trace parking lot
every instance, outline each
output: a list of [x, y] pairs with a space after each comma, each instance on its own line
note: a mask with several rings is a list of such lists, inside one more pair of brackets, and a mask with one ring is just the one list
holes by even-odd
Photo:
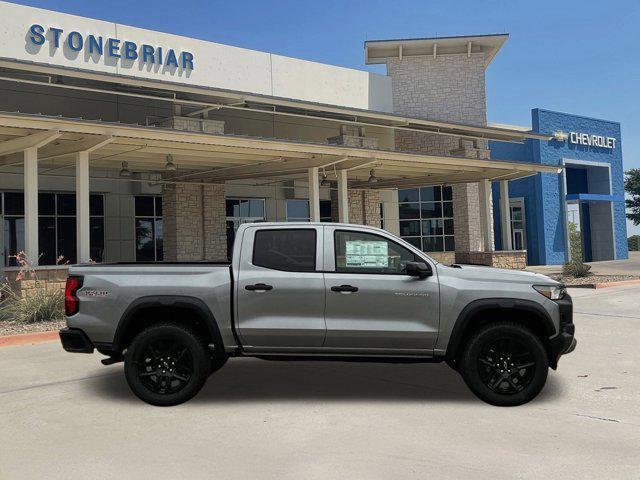
[[561, 360], [559, 371], [551, 372], [546, 388], [534, 402], [517, 408], [497, 408], [480, 403], [467, 389], [459, 376], [443, 364], [380, 364], [319, 362], [272, 362], [250, 359], [232, 359], [191, 402], [174, 408], [156, 408], [140, 402], [128, 390], [120, 364], [103, 368], [97, 356], [65, 354], [58, 343], [0, 348], [0, 414], [2, 418], [0, 454], [0, 478], [275, 478], [279, 479], [376, 478], [544, 478], [551, 475], [566, 478], [639, 478], [640, 464], [640, 285], [597, 290], [573, 290], [578, 346], [575, 352]]

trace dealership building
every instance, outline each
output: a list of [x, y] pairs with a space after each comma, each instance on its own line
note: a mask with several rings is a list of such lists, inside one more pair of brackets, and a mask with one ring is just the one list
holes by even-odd
[[0, 212], [4, 219], [3, 249], [6, 277], [16, 276], [16, 252], [24, 251], [45, 278], [56, 281], [64, 276], [66, 263], [134, 261], [226, 261], [238, 225], [251, 221], [325, 221], [373, 225], [394, 233], [441, 261], [521, 268], [528, 264], [559, 264], [569, 259], [569, 221], [577, 225], [582, 237], [582, 252], [586, 260], [627, 258], [622, 181], [620, 124], [536, 109], [532, 112], [532, 126], [522, 127], [488, 123], [486, 113], [485, 72], [508, 38], [507, 34], [366, 41], [362, 57], [366, 64], [386, 64], [386, 76], [49, 11], [0, 1]]

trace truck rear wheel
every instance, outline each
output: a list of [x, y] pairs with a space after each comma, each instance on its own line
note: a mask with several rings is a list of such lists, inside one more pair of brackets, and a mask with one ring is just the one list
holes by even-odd
[[546, 381], [549, 365], [546, 351], [541, 341], [533, 331], [521, 325], [508, 322], [491, 323], [480, 329], [469, 339], [460, 361], [461, 373], [466, 383], [476, 396], [490, 404], [500, 406], [514, 406], [526, 403], [536, 397], [542, 389]]
[[184, 403], [198, 393], [204, 384], [209, 374], [210, 364], [210, 353], [204, 340], [191, 330], [180, 325], [168, 323], [163, 323], [146, 328], [134, 338], [125, 355], [125, 375], [130, 388], [137, 397], [150, 404], [160, 406], [170, 406]]

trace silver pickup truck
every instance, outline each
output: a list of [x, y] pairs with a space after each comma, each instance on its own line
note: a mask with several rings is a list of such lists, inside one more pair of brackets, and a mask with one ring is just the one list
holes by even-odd
[[545, 385], [549, 367], [556, 368], [560, 356], [575, 349], [572, 301], [562, 285], [545, 276], [527, 272], [480, 267], [440, 264], [408, 243], [378, 228], [334, 223], [259, 223], [242, 225], [237, 232], [231, 264], [196, 263], [108, 264], [72, 266], [65, 290], [65, 306], [68, 327], [59, 332], [65, 351], [91, 353], [95, 350], [107, 356], [104, 365], [124, 360], [125, 377], [134, 394], [148, 403], [164, 406], [180, 404], [195, 396], [210, 375], [232, 357], [249, 356], [267, 359], [313, 356], [328, 360], [414, 361], [444, 361], [461, 374], [469, 387], [480, 399], [495, 405], [520, 405], [534, 398]]

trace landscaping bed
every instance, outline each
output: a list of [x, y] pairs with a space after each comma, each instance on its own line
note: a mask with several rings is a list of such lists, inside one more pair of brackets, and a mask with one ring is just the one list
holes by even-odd
[[640, 280], [640, 276], [630, 275], [599, 275], [595, 274], [582, 277], [577, 277], [567, 276], [560, 274], [551, 274], [550, 277], [568, 286], [575, 286], [590, 287], [595, 288], [595, 285], [600, 284], [604, 284], [616, 282], [624, 282], [632, 280]]
[[54, 321], [33, 322], [29, 323], [10, 321], [0, 321], [0, 336], [14, 335], [50, 331], [57, 331], [66, 326], [66, 322], [63, 318], [62, 320]]

